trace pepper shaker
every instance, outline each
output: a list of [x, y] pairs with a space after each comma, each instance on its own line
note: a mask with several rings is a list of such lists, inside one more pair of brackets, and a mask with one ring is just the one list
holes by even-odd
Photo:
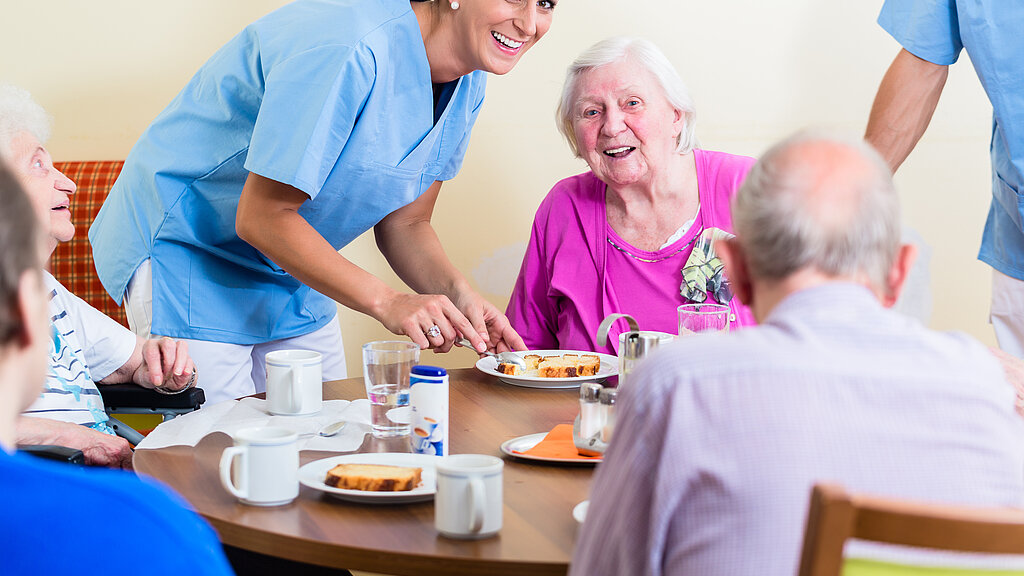
[[601, 441], [607, 444], [611, 439], [614, 429], [616, 421], [615, 407], [617, 400], [618, 389], [614, 388], [603, 388], [600, 392], [599, 399], [599, 403], [602, 425], [600, 432]]

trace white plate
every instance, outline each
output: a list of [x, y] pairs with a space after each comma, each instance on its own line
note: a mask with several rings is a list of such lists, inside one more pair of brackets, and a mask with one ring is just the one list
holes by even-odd
[[[299, 482], [308, 487], [325, 492], [330, 495], [343, 500], [363, 503], [392, 504], [426, 501], [433, 499], [436, 489], [436, 476], [435, 463], [439, 457], [421, 454], [402, 453], [359, 453], [326, 458], [307, 463], [298, 470]], [[378, 464], [408, 467], [422, 467], [421, 485], [410, 491], [380, 492], [343, 489], [330, 486], [325, 483], [327, 472], [336, 465], [343, 463]]]
[[607, 354], [583, 351], [567, 350], [535, 350], [524, 352], [516, 352], [520, 355], [535, 354], [542, 356], [561, 356], [565, 354], [596, 355], [600, 357], [601, 363], [600, 367], [595, 375], [563, 378], [541, 378], [534, 375], [507, 375], [496, 371], [497, 360], [489, 356], [479, 359], [476, 364], [477, 369], [487, 374], [497, 377], [504, 382], [518, 386], [534, 388], [551, 388], [555, 389], [578, 388], [582, 382], [593, 381], [602, 381], [610, 376], [617, 374], [618, 364], [618, 358]]
[[601, 458], [580, 459], [543, 457], [520, 453], [516, 451], [524, 452], [532, 448], [541, 442], [548, 433], [537, 433], [511, 439], [501, 444], [500, 448], [502, 452], [515, 458], [547, 462], [553, 462], [582, 465], [594, 465], [602, 460]]
[[590, 503], [589, 500], [584, 500], [575, 506], [572, 512], [573, 518], [581, 525], [585, 520]]

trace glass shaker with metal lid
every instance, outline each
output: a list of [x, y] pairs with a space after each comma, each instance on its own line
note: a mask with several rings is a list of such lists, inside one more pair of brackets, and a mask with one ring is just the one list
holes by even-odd
[[602, 439], [602, 431], [604, 427], [604, 414], [601, 409], [600, 398], [602, 391], [606, 389], [601, 384], [594, 382], [586, 382], [581, 385], [579, 402], [581, 411], [574, 421], [573, 430], [573, 440], [578, 452], [585, 456], [598, 456], [603, 454], [605, 447], [605, 443]]
[[602, 422], [602, 427], [600, 432], [601, 440], [606, 444], [610, 442], [614, 429], [616, 421], [616, 416], [615, 412], [618, 390], [615, 388], [605, 388], [601, 390], [599, 398], [599, 406], [600, 418]]

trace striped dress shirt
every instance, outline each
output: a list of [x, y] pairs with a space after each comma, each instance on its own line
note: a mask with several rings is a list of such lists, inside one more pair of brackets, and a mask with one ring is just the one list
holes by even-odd
[[811, 487], [817, 481], [838, 482], [855, 491], [927, 501], [996, 506], [1024, 506], [1024, 421], [1014, 413], [1014, 393], [995, 358], [979, 343], [964, 334], [932, 332], [911, 319], [883, 308], [866, 288], [850, 284], [829, 284], [797, 292], [782, 300], [762, 325], [725, 335], [704, 335], [678, 341], [642, 363], [621, 392], [615, 435], [593, 481], [587, 518], [580, 531], [570, 574], [742, 576], [792, 575], [796, 572]]

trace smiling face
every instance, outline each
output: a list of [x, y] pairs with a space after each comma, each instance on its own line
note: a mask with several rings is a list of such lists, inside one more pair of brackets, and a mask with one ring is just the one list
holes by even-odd
[[512, 70], [524, 53], [541, 39], [551, 26], [556, 0], [462, 0], [460, 8], [450, 13], [458, 30], [457, 37], [462, 39], [461, 46], [456, 48], [456, 56], [467, 70], [481, 70], [501, 75]]
[[21, 132], [10, 142], [11, 162], [15, 175], [31, 200], [47, 234], [48, 244], [48, 253], [52, 253], [59, 242], [67, 242], [74, 236], [75, 230], [71, 217], [69, 206], [69, 195], [75, 192], [77, 185], [54, 167], [50, 155], [34, 135], [28, 132]]
[[676, 155], [677, 139], [683, 127], [684, 115], [669, 103], [659, 82], [645, 67], [635, 64], [628, 57], [607, 65], [587, 70], [578, 79], [570, 115], [579, 151], [597, 177], [613, 188], [653, 182], [660, 170], [666, 168], [671, 158]]

